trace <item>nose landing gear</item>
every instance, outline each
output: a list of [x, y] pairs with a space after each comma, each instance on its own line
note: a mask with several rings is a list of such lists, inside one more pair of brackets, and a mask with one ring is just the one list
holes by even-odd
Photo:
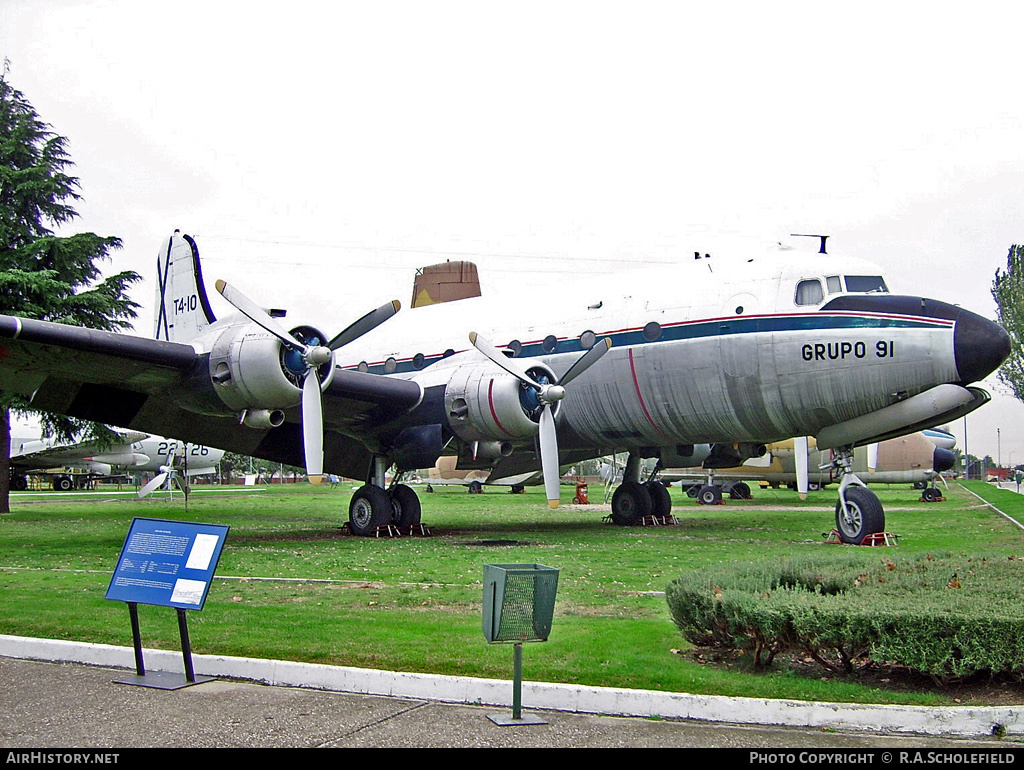
[[879, 498], [852, 472], [853, 446], [845, 446], [835, 450], [832, 464], [836, 473], [840, 477], [839, 498], [835, 510], [836, 529], [843, 543], [859, 545], [873, 535], [884, 533], [885, 527], [884, 511]]

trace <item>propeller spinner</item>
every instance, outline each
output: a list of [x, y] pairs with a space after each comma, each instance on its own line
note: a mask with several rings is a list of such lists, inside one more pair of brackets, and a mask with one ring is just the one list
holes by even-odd
[[539, 416], [539, 437], [542, 471], [548, 503], [551, 508], [556, 508], [560, 502], [558, 449], [554, 417], [554, 406], [566, 396], [566, 386], [583, 373], [601, 358], [612, 345], [610, 337], [602, 339], [576, 361], [557, 382], [553, 383], [544, 378], [534, 378], [517, 360], [506, 357], [490, 342], [475, 332], [471, 332], [469, 336], [471, 343], [490, 360], [532, 390], [541, 410]]
[[367, 333], [391, 318], [401, 307], [399, 300], [394, 300], [368, 313], [349, 326], [324, 346], [314, 336], [308, 345], [290, 333], [262, 308], [222, 280], [216, 280], [216, 290], [230, 303], [252, 321], [279, 339], [292, 355], [288, 364], [290, 371], [302, 380], [301, 415], [307, 476], [310, 483], [316, 485], [321, 483], [323, 475], [323, 416], [321, 388], [317, 369], [328, 362], [333, 366], [334, 351]]

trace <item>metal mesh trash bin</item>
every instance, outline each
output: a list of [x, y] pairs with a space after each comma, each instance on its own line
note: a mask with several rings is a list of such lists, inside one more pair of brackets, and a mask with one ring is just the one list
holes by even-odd
[[551, 630], [559, 570], [538, 564], [500, 564], [484, 566], [483, 632], [488, 643], [519, 643], [531, 641], [546, 641]]
[[551, 630], [559, 570], [538, 564], [484, 565], [483, 632], [488, 643], [510, 643], [514, 645], [514, 661], [512, 711], [511, 718], [496, 714], [487, 715], [495, 724], [506, 726], [520, 724], [545, 724], [545, 720], [535, 717], [524, 717], [522, 711], [522, 642], [546, 641]]

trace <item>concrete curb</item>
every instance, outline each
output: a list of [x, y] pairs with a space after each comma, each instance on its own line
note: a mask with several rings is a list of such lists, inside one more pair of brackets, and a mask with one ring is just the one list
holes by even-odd
[[[626, 717], [665, 718], [760, 725], [965, 737], [1024, 735], [1024, 707], [918, 707], [827, 703], [698, 695], [546, 683], [522, 682], [524, 708]], [[512, 681], [371, 670], [293, 662], [194, 654], [193, 663], [196, 675], [239, 679], [272, 685], [463, 704], [511, 707]], [[0, 635], [0, 656], [135, 670], [134, 651], [126, 647]], [[183, 672], [181, 652], [144, 649], [146, 670]]]

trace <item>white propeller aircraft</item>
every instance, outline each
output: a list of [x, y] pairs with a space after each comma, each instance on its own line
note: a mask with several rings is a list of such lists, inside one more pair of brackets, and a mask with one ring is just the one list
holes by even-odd
[[[108, 445], [101, 445], [95, 441], [58, 442], [51, 438], [12, 440], [11, 463], [12, 489], [27, 489], [27, 476], [33, 472], [60, 467], [80, 468], [98, 476], [109, 476], [117, 472], [127, 473], [164, 472], [172, 458], [187, 455], [190, 476], [213, 473], [225, 452], [198, 444], [188, 444], [135, 431], [116, 432], [118, 438]], [[56, 474], [53, 480], [54, 489], [67, 490], [74, 486], [73, 479], [66, 474]]]
[[238, 290], [220, 280], [216, 287], [240, 314], [217, 321], [209, 306], [194, 239], [176, 232], [159, 252], [157, 340], [0, 315], [0, 388], [31, 396], [34, 407], [306, 467], [314, 483], [326, 472], [366, 480], [352, 496], [348, 519], [355, 534], [371, 534], [379, 525], [419, 521], [419, 499], [405, 483], [386, 487], [385, 474], [432, 466], [442, 454], [458, 454], [461, 467], [491, 467], [495, 478], [542, 468], [551, 506], [559, 502], [557, 466], [624, 450], [629, 453], [625, 477], [613, 500], [613, 511], [624, 524], [652, 507], [651, 493], [639, 481], [639, 460], [656, 456], [669, 468], [702, 443], [728, 445], [741, 459], [763, 453], [765, 444], [797, 435], [816, 435], [818, 448], [834, 449], [835, 474], [842, 476], [836, 514], [853, 541], [885, 527], [881, 504], [851, 470], [853, 447], [949, 422], [989, 401], [988, 393], [972, 384], [996, 369], [1009, 353], [1009, 337], [999, 325], [957, 306], [919, 297], [890, 295], [878, 267], [852, 259], [780, 249], [689, 256], [674, 265], [552, 287], [550, 294], [501, 301], [490, 296], [428, 306], [395, 316], [397, 300], [370, 312], [333, 338], [305, 325], [288, 329]]

